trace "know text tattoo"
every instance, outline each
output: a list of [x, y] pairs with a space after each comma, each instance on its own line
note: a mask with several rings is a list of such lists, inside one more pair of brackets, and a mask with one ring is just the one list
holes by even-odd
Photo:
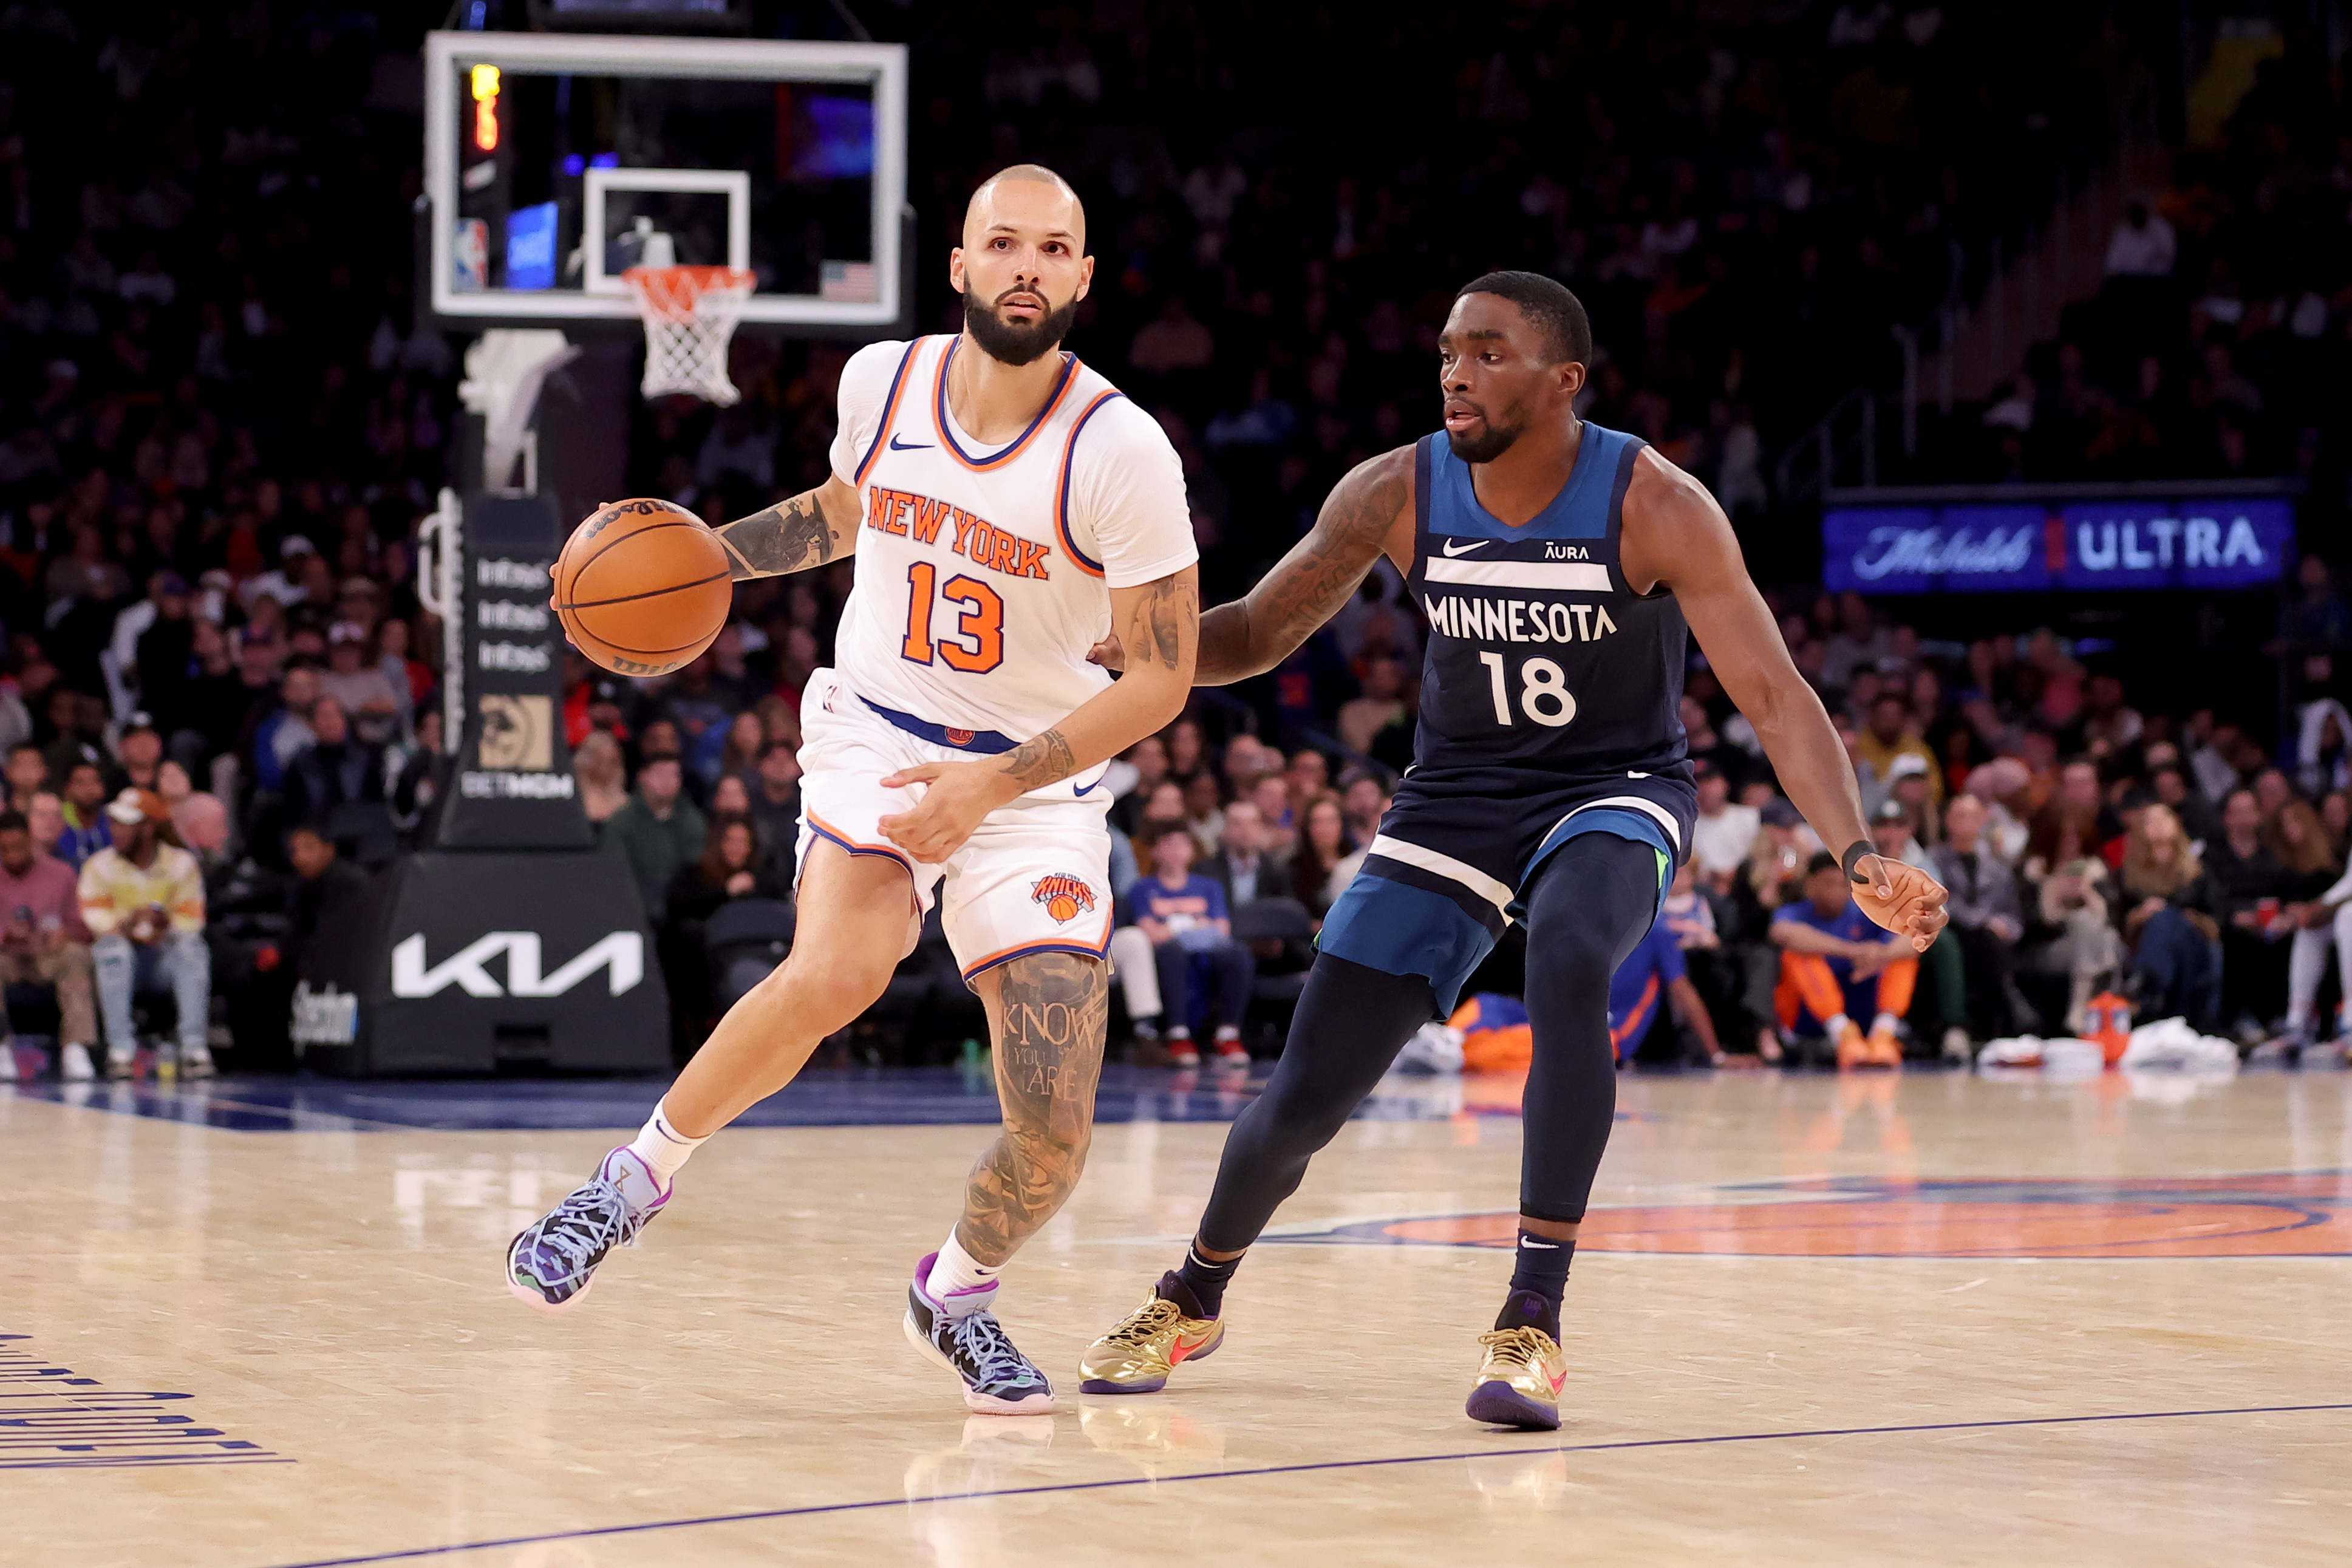
[[1068, 953], [1042, 953], [1013, 960], [1002, 969], [993, 1062], [1004, 1124], [1000, 1135], [972, 1169], [957, 1240], [981, 1264], [999, 1267], [1058, 1211], [1079, 1180], [1090, 1142], [1094, 1103], [1106, 1033], [1108, 1010], [1107, 971], [1101, 962]]
[[732, 578], [736, 581], [789, 574], [825, 563], [836, 553], [835, 533], [813, 490], [722, 527], [716, 531], [733, 562]]

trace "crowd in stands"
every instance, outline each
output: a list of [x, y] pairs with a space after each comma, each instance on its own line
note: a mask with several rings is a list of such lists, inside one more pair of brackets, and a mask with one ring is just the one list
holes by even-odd
[[[263, 1], [118, 16], [26, 0], [0, 8], [0, 980], [54, 984], [61, 1062], [80, 1071], [119, 1068], [149, 1014], [189, 1071], [230, 1040], [237, 1067], [284, 1065], [284, 1003], [302, 949], [402, 842], [415, 843], [445, 784], [436, 625], [416, 596], [415, 530], [451, 468], [457, 348], [415, 310], [409, 211], [421, 138], [394, 64], [418, 42], [361, 12], [302, 14]], [[1535, 266], [1580, 289], [1602, 343], [1586, 413], [1647, 436], [1750, 521], [1769, 502], [1762, 458], [1887, 353], [1887, 327], [1979, 280], [1986, 247], [2048, 200], [2018, 169], [2050, 167], [2105, 125], [2104, 68], [2131, 46], [2095, 16], [2009, 5], [1498, 9], [1472, 38], [1448, 15], [1393, 10], [1332, 32], [1295, 6], [1056, 8], [1030, 29], [940, 11], [915, 39], [914, 190], [926, 256], [942, 253], [971, 183], [1015, 157], [1056, 163], [1087, 195], [1097, 276], [1072, 342], [1159, 415], [1182, 457], [1211, 598], [1231, 596], [1296, 539], [1345, 467], [1423, 428], [1432, 339], [1454, 285], [1489, 266]], [[2048, 634], [1937, 646], [1856, 602], [1778, 601], [1796, 658], [1842, 719], [1882, 842], [1935, 860], [1960, 895], [1957, 935], [1916, 961], [1884, 953], [1808, 891], [1813, 845], [1703, 668], [1684, 707], [1706, 805], [1693, 866], [1669, 902], [1674, 950], [1652, 1047], [1715, 1058], [1879, 1046], [1898, 1016], [1913, 1052], [2070, 1019], [2109, 980], [2201, 1022], [2322, 1034], [2343, 899], [2347, 716], [2326, 701], [2352, 619], [2315, 559], [2282, 633], [2305, 660], [2301, 721], [2265, 749], [2266, 710], [2181, 713]], [[1122, 1009], [1147, 1055], [1273, 1048], [1281, 994], [1409, 762], [1423, 623], [1387, 574], [1279, 670], [1196, 708], [1118, 764]], [[852, 567], [747, 585], [712, 652], [662, 683], [623, 682], [571, 661], [563, 715], [585, 813], [635, 874], [690, 1049], [717, 1004], [700, 932], [727, 902], [786, 894], [798, 812], [798, 699], [831, 647]], [[2242, 110], [2223, 153], [2183, 172], [2147, 222], [2170, 226], [2170, 292], [2184, 332], [2160, 367], [2201, 408], [2263, 402], [2245, 462], [2294, 468], [2346, 331], [2335, 273], [2273, 277], [2280, 224], [2342, 199], [2336, 143], [2313, 142], [2308, 73], [2274, 72]], [[730, 411], [675, 400], [639, 410], [631, 482], [718, 516], [740, 515], [823, 477], [841, 351], [739, 339]], [[1370, 119], [1302, 114], [1292, 62], [1311, 52], [1323, 74], [1426, 112]], [[2083, 387], [2126, 384], [2085, 330]], [[2063, 365], [2026, 396], [2036, 422], [2071, 389]], [[2154, 240], [2118, 252], [2127, 277], [2157, 277]], [[1507, 943], [1484, 987], [1512, 989]]]
[[2253, 84], [2210, 145], [2173, 147], [2162, 187], [2137, 193], [2107, 240], [2105, 289], [2065, 310], [2058, 337], [2030, 353], [2023, 373], [1980, 413], [1981, 435], [1953, 477], [2046, 480], [2303, 478], [2310, 482], [2316, 520], [2344, 515], [2347, 444], [2352, 434], [2352, 254], [2344, 243], [2352, 162], [2343, 78], [2322, 51], [2277, 36], [2277, 53], [2256, 68]]

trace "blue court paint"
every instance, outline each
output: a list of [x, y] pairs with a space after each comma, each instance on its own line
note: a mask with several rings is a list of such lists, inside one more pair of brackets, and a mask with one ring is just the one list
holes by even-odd
[[[20, 1097], [236, 1131], [513, 1131], [635, 1130], [670, 1081], [667, 1079], [529, 1079], [415, 1081], [287, 1078], [217, 1080], [167, 1088], [154, 1082], [77, 1084], [40, 1081], [13, 1087]], [[993, 1080], [984, 1060], [971, 1072], [956, 1068], [824, 1069], [804, 1073], [777, 1094], [751, 1108], [735, 1125], [760, 1127], [995, 1125], [1002, 1120]], [[1097, 1102], [1097, 1122], [1228, 1122], [1259, 1092], [1263, 1073], [1223, 1075], [1213, 1069], [1181, 1072], [1111, 1062], [1103, 1068]], [[1443, 1121], [1465, 1109], [1460, 1079], [1400, 1077], [1386, 1081], [1355, 1113], [1360, 1120]], [[1517, 1115], [1516, 1091], [1506, 1105], [1475, 1107], [1479, 1114]]]
[[1867, 1436], [2057, 1426], [2097, 1423], [2352, 1411], [2352, 1403], [2320, 1404], [2110, 1414], [1752, 1433], [1579, 1444], [1548, 1444], [1379, 1458], [1334, 1460], [1154, 1477], [1136, 1477], [950, 1493], [910, 1502], [902, 1497], [651, 1521], [557, 1533], [521, 1535], [440, 1546], [272, 1565], [276, 1568], [362, 1568], [365, 1565], [415, 1561], [444, 1555], [684, 1529], [998, 1498], [1019, 1497], [1486, 1458], [1500, 1454], [1588, 1453]]

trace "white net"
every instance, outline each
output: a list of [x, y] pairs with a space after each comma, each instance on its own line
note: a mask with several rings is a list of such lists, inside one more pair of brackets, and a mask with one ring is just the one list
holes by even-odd
[[695, 396], [723, 407], [737, 403], [740, 395], [727, 374], [728, 344], [756, 279], [753, 272], [730, 267], [631, 268], [622, 275], [635, 295], [646, 332], [647, 353], [641, 391], [647, 400], [677, 393]]

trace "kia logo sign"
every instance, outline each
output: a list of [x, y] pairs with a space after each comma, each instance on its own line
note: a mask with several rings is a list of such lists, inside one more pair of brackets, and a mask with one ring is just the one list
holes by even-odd
[[[599, 968], [605, 969], [609, 995], [617, 997], [635, 988], [645, 978], [644, 936], [637, 931], [617, 931], [607, 935], [551, 973], [542, 973], [541, 939], [535, 931], [491, 931], [428, 968], [425, 936], [420, 931], [395, 944], [392, 952], [392, 994], [400, 999], [431, 998], [454, 984], [472, 998], [551, 997], [564, 994]], [[503, 956], [505, 984], [491, 974], [487, 966]]]
[[2166, 498], [2053, 505], [2016, 504], [1831, 509], [1823, 517], [1824, 579], [1829, 589], [1886, 593], [2243, 587], [2276, 581], [2294, 560], [2294, 516], [2291, 503], [2279, 498]]

